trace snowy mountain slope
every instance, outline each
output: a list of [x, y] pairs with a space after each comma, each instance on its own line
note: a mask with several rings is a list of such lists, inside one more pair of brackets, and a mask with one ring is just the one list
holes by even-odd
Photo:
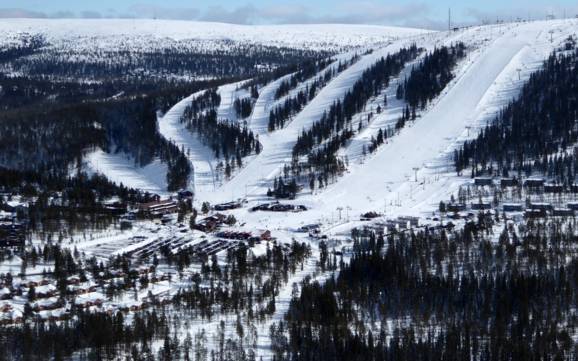
[[228, 41], [276, 46], [324, 50], [361, 46], [386, 42], [392, 39], [426, 32], [425, 30], [405, 28], [359, 25], [339, 25], [335, 24], [319, 25], [238, 25], [218, 23], [164, 20], [104, 19], [93, 20], [83, 19], [4, 19], [0, 24], [0, 45], [11, 40], [20, 33], [43, 34], [49, 42], [64, 48], [73, 47], [77, 49], [106, 49], [131, 47], [144, 49], [157, 47], [172, 46], [175, 42], [195, 40], [197, 49], [210, 49], [215, 47], [226, 48]]
[[[219, 160], [214, 155], [211, 149], [206, 146], [198, 137], [190, 132], [180, 120], [188, 104], [196, 97], [204, 93], [204, 90], [195, 93], [180, 101], [168, 110], [158, 121], [160, 134], [164, 136], [167, 140], [171, 141], [184, 150], [189, 160], [193, 166], [193, 174], [189, 183], [189, 188], [198, 192], [213, 191], [218, 187], [219, 181], [214, 169]], [[230, 121], [237, 121], [237, 119], [233, 105], [234, 100], [238, 97], [242, 98], [249, 95], [247, 90], [239, 88], [247, 81], [242, 81], [223, 85], [217, 88], [217, 92], [221, 97], [221, 103], [217, 111], [219, 119], [226, 119]]]
[[129, 156], [124, 154], [110, 154], [99, 149], [86, 155], [84, 159], [85, 167], [85, 171], [103, 174], [110, 180], [114, 182], [131, 188], [140, 189], [147, 192], [162, 195], [167, 195], [167, 181], [166, 177], [167, 171], [167, 166], [159, 160], [155, 160], [148, 165], [143, 167], [139, 167], [134, 164], [134, 160]]
[[254, 105], [252, 113], [248, 120], [248, 127], [256, 134], [262, 135], [267, 133], [268, 129], [269, 112], [272, 108], [272, 105], [274, 101], [275, 93], [280, 86], [282, 82], [290, 78], [295, 73], [291, 73], [275, 80], [264, 86], [259, 92], [259, 97]]
[[218, 119], [226, 119], [229, 121], [234, 122], [238, 121], [234, 106], [235, 99], [242, 99], [251, 95], [247, 89], [240, 89], [244, 82], [240, 82], [236, 83], [229, 84], [219, 87], [217, 91], [221, 98], [221, 102], [219, 107], [217, 111], [217, 115]]
[[[576, 21], [551, 21], [471, 28], [456, 33], [428, 35], [412, 39], [417, 45], [431, 48], [433, 44], [463, 41], [473, 50], [455, 71], [457, 77], [427, 109], [417, 121], [404, 129], [363, 163], [352, 165], [347, 174], [328, 188], [313, 195], [306, 192], [293, 202], [309, 206], [311, 210], [298, 214], [267, 215], [239, 211], [248, 222], [283, 229], [328, 218], [339, 207], [348, 208], [348, 213], [355, 214], [370, 210], [385, 211], [389, 214], [419, 214], [449, 196], [465, 179], [456, 178], [448, 158], [459, 141], [463, 141], [468, 133], [474, 134], [476, 128], [483, 124], [514, 96], [525, 80], [560, 43], [578, 28]], [[392, 45], [365, 57], [331, 81], [327, 87], [284, 129], [262, 136], [263, 152], [230, 181], [214, 192], [202, 195], [202, 200], [220, 202], [248, 195], [250, 200], [263, 202], [265, 190], [290, 158], [292, 145], [301, 130], [310, 126], [333, 101], [340, 98], [365, 69], [379, 57], [401, 46], [404, 41], [397, 41]], [[418, 169], [418, 183], [414, 182], [414, 168]]]
[[[468, 30], [461, 39], [473, 42], [489, 37], [491, 31], [497, 37], [485, 47], [459, 70], [462, 74], [427, 113], [412, 126], [405, 129], [362, 165], [354, 167], [339, 181], [323, 192], [309, 198], [313, 209], [308, 215], [307, 219], [315, 218], [319, 219], [341, 207], [348, 207], [353, 214], [370, 210], [385, 211], [389, 216], [403, 214], [420, 214], [435, 207], [440, 200], [447, 199], [467, 179], [455, 177], [450, 157], [455, 146], [465, 139], [468, 133], [475, 134], [469, 127], [479, 127], [489, 120], [504, 105], [513, 98], [533, 70], [569, 35], [576, 31], [577, 25], [575, 21], [524, 24], [501, 29]], [[414, 169], [418, 169], [416, 183]], [[553, 30], [551, 43], [549, 30]], [[518, 69], [524, 70], [518, 76]]]
[[[363, 72], [381, 57], [413, 43], [430, 50], [437, 46], [463, 41], [469, 49], [467, 58], [460, 62], [455, 72], [456, 77], [426, 109], [416, 121], [408, 126], [360, 163], [362, 146], [380, 128], [396, 120], [404, 104], [393, 97], [397, 81], [392, 82], [386, 92], [390, 101], [384, 113], [373, 118], [368, 127], [359, 134], [340, 152], [352, 160], [347, 173], [334, 184], [313, 194], [306, 191], [294, 202], [307, 205], [311, 210], [302, 214], [274, 216], [237, 211], [250, 223], [285, 228], [326, 218], [339, 207], [347, 207], [351, 214], [372, 210], [385, 211], [389, 214], [417, 214], [449, 196], [464, 180], [454, 176], [449, 159], [456, 145], [471, 136], [503, 106], [516, 95], [524, 81], [559, 44], [578, 28], [576, 20], [567, 20], [474, 27], [456, 32], [424, 34], [394, 41], [389, 45], [364, 56], [360, 60], [338, 75], [283, 129], [270, 133], [266, 130], [269, 111], [274, 103], [274, 94], [281, 81], [289, 76], [274, 81], [259, 90], [260, 95], [247, 124], [259, 135], [263, 148], [262, 152], [251, 160], [230, 180], [221, 185], [215, 182], [212, 166], [217, 161], [198, 140], [191, 139], [187, 130], [179, 128], [178, 119], [186, 106], [187, 98], [174, 106], [159, 122], [161, 134], [185, 148], [194, 167], [195, 189], [199, 191], [197, 201], [221, 202], [247, 196], [250, 201], [263, 201], [265, 192], [275, 177], [281, 174], [284, 165], [290, 161], [292, 147], [301, 131], [310, 127], [334, 101], [341, 99]], [[219, 112], [224, 115], [230, 114], [232, 101], [236, 96], [236, 86], [229, 85], [219, 90], [225, 100]], [[399, 81], [410, 71], [411, 63], [401, 74]], [[367, 104], [370, 108], [378, 102], [374, 100]], [[417, 170], [418, 182], [413, 181]]]
[[324, 76], [328, 72], [332, 70], [337, 69], [340, 61], [346, 62], [358, 53], [356, 51], [339, 54], [333, 58], [333, 62], [314, 76], [300, 83], [286, 95], [276, 100], [275, 99], [275, 93], [283, 81], [289, 80], [294, 73], [284, 76], [269, 83], [260, 91], [260, 95], [255, 105], [248, 123], [252, 131], [261, 136], [266, 136], [268, 132], [268, 124], [270, 112], [277, 106], [281, 105], [286, 99], [296, 96], [298, 92], [309, 86], [317, 79]]
[[363, 72], [378, 59], [385, 54], [396, 51], [403, 46], [408, 45], [409, 40], [395, 42], [391, 45], [365, 56], [337, 76], [319, 92], [317, 96], [283, 129], [261, 136], [260, 140], [263, 145], [263, 151], [236, 176], [220, 188], [218, 192], [206, 195], [213, 202], [219, 202], [242, 196], [246, 193], [262, 194], [263, 189], [267, 189], [274, 177], [278, 175], [284, 164], [290, 161], [292, 148], [298, 136], [303, 129], [308, 129], [314, 122], [318, 120], [334, 101], [341, 99]]

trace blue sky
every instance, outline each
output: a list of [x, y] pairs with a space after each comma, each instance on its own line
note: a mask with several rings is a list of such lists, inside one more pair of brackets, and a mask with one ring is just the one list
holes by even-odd
[[211, 0], [105, 0], [89, 1], [67, 0], [0, 0], [0, 17], [80, 17], [93, 18], [104, 17], [155, 18], [214, 21], [247, 24], [278, 23], [351, 23], [414, 26], [429, 28], [442, 28], [447, 26], [447, 16], [448, 8], [452, 8], [452, 16], [455, 22], [461, 24], [479, 23], [485, 21], [494, 21], [498, 18], [508, 20], [518, 18], [541, 18], [550, 13], [560, 18], [565, 11], [568, 17], [578, 13], [578, 6], [576, 0], [524, 0], [461, 0], [359, 0]]

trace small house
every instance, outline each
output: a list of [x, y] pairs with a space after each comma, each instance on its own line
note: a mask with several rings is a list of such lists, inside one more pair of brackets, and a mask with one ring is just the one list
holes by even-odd
[[522, 204], [516, 203], [504, 203], [503, 206], [503, 211], [506, 212], [520, 212], [524, 209], [523, 208]]
[[537, 210], [552, 211], [553, 207], [550, 203], [538, 202], [531, 202], [529, 206], [530, 209]]
[[501, 178], [500, 181], [500, 186], [503, 188], [510, 187], [514, 187], [519, 185], [518, 180], [515, 178]]
[[493, 178], [489, 177], [476, 177], [474, 180], [474, 184], [477, 186], [489, 186], [493, 185]]
[[554, 208], [553, 212], [552, 210], [552, 214], [553, 216], [562, 217], [573, 217], [574, 215], [574, 211], [573, 209], [565, 208]]
[[567, 205], [568, 208], [574, 210], [578, 210], [578, 202], [569, 202]]
[[562, 193], [564, 189], [563, 185], [558, 183], [545, 183], [544, 186], [544, 192], [549, 193]]
[[524, 181], [524, 186], [530, 188], [536, 188], [543, 187], [545, 183], [545, 180], [542, 178], [529, 178]]
[[455, 204], [448, 204], [446, 207], [447, 211], [452, 212], [461, 212], [466, 210], [466, 206], [465, 204], [457, 203]]
[[524, 217], [527, 218], [542, 218], [546, 217], [546, 211], [542, 209], [526, 209], [524, 212]]
[[474, 210], [487, 210], [491, 209], [491, 204], [489, 203], [479, 202], [477, 203], [472, 203], [471, 205], [471, 209]]

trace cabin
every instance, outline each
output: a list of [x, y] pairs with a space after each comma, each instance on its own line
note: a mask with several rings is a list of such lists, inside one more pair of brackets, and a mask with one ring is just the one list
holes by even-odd
[[11, 247], [20, 247], [24, 246], [25, 240], [25, 228], [23, 224], [16, 222], [9, 221], [7, 222], [0, 222], [0, 248]]
[[139, 206], [139, 211], [143, 213], [144, 215], [154, 217], [158, 217], [164, 215], [173, 213], [177, 213], [179, 209], [178, 203], [171, 199], [161, 201], [155, 201], [147, 203], [141, 204]]
[[268, 241], [272, 240], [272, 238], [271, 231], [267, 230], [261, 230], [263, 231], [259, 231], [259, 238], [263, 241]]
[[177, 193], [178, 200], [190, 200], [193, 198], [193, 194], [191, 191], [187, 190], [182, 190]]
[[231, 201], [233, 202], [229, 202], [215, 205], [213, 208], [217, 211], [223, 211], [236, 209], [241, 208], [241, 203], [239, 202]]
[[527, 218], [542, 218], [546, 217], [546, 211], [542, 209], [526, 209], [524, 212], [524, 217]]
[[578, 210], [578, 202], [570, 202], [567, 204], [567, 208], [577, 211], [575, 210]]
[[51, 284], [47, 284], [49, 285], [43, 285], [36, 287], [35, 292], [37, 298], [48, 298], [53, 297], [57, 295], [57, 287]]
[[573, 209], [565, 208], [554, 208], [552, 212], [552, 215], [558, 217], [573, 217], [574, 215], [574, 211]]
[[524, 181], [524, 186], [530, 188], [539, 188], [544, 186], [545, 182], [546, 181], [542, 178], [529, 178]]
[[402, 222], [409, 223], [410, 227], [419, 227], [420, 225], [420, 219], [419, 217], [409, 216], [400, 216], [396, 219], [400, 222]]
[[5, 287], [0, 287], [0, 300], [7, 300], [12, 298], [12, 293], [9, 288]]
[[500, 181], [500, 186], [503, 188], [509, 187], [513, 187], [518, 186], [519, 183], [517, 179], [515, 178], [501, 178]]
[[21, 202], [16, 200], [10, 200], [12, 201], [5, 202], [0, 205], [0, 209], [7, 212], [15, 213], [23, 211], [26, 211], [28, 208], [28, 203]]
[[491, 209], [491, 204], [489, 203], [479, 202], [477, 203], [472, 203], [471, 205], [471, 209], [474, 210], [487, 210]]
[[104, 206], [105, 211], [106, 211], [111, 214], [116, 215], [121, 215], [126, 213], [127, 211], [127, 205], [123, 203], [119, 202], [111, 202], [109, 203], [105, 203]]
[[537, 202], [532, 202], [531, 204], [530, 202], [529, 208], [533, 210], [538, 210], [551, 211], [553, 210], [553, 206], [549, 203]]
[[516, 203], [504, 203], [503, 206], [503, 211], [506, 212], [520, 212], [524, 209], [523, 208], [522, 204]]
[[457, 203], [455, 204], [448, 204], [446, 207], [447, 211], [450, 212], [459, 212], [464, 211], [466, 210], [466, 206], [465, 204]]
[[562, 184], [556, 183], [545, 183], [544, 186], [544, 192], [547, 193], [562, 193], [564, 190], [564, 188]]
[[227, 217], [223, 214], [217, 213], [201, 220], [194, 225], [194, 229], [207, 233], [207, 232], [211, 232], [215, 230], [223, 224], [224, 224]]
[[493, 178], [489, 177], [476, 177], [474, 180], [474, 184], [477, 186], [489, 186], [493, 185]]

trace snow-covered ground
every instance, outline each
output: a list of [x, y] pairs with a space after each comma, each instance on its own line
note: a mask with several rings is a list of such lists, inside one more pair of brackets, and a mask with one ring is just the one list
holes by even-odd
[[[191, 133], [180, 120], [183, 115], [185, 110], [192, 100], [203, 93], [205, 91], [199, 91], [180, 101], [168, 110], [163, 116], [158, 118], [159, 130], [160, 134], [168, 140], [173, 142], [180, 148], [184, 149], [186, 155], [193, 166], [193, 174], [189, 183], [189, 188], [200, 193], [216, 190], [220, 183], [219, 177], [215, 172], [215, 168], [219, 160], [214, 155], [213, 151], [202, 142], [197, 135]], [[237, 121], [235, 110], [233, 105], [236, 98], [242, 98], [249, 95], [247, 90], [239, 88], [245, 81], [223, 85], [219, 87], [217, 91], [221, 97], [221, 102], [217, 111], [219, 119], [224, 120], [226, 119], [233, 122]]]
[[163, 163], [158, 159], [143, 167], [138, 167], [135, 163], [133, 158], [125, 154], [117, 154], [105, 153], [101, 148], [87, 154], [84, 159], [85, 166], [85, 170], [91, 173], [93, 172], [103, 174], [112, 181], [118, 184], [122, 184], [128, 187], [162, 195], [167, 195], [167, 165]]
[[[409, 124], [374, 153], [361, 160], [362, 146], [381, 128], [395, 121], [404, 105], [393, 96], [396, 86], [410, 70], [413, 64], [409, 64], [385, 91], [390, 101], [382, 114], [373, 117], [369, 125], [340, 153], [351, 159], [347, 173], [326, 189], [318, 190], [313, 194], [306, 190], [295, 202], [307, 205], [311, 210], [300, 214], [275, 214], [249, 213], [244, 210], [234, 212], [251, 224], [283, 229], [327, 218], [339, 207], [345, 207], [352, 215], [371, 210], [384, 211], [388, 214], [420, 214], [451, 194], [464, 180], [453, 175], [450, 156], [457, 145], [469, 136], [474, 136], [478, 128], [490, 120], [502, 106], [515, 97], [522, 84], [550, 53], [578, 28], [576, 19], [474, 27], [450, 33], [428, 33], [397, 40], [367, 55], [333, 78], [301, 112], [284, 128], [271, 133], [266, 131], [269, 110], [274, 103], [274, 93], [281, 81], [289, 76], [273, 81], [262, 88], [251, 117], [247, 119], [250, 128], [258, 134], [264, 149], [227, 182], [216, 182], [213, 170], [216, 160], [205, 146], [181, 126], [178, 121], [190, 97], [178, 103], [159, 121], [160, 131], [167, 138], [184, 147], [194, 167], [194, 183], [198, 196], [195, 201], [223, 202], [247, 196], [250, 202], [259, 202], [275, 177], [281, 174], [284, 165], [290, 161], [292, 148], [300, 132], [310, 127], [334, 101], [341, 99], [365, 70], [381, 57], [413, 43], [430, 50], [437, 46], [463, 41], [468, 48], [468, 56], [457, 65], [455, 80], [423, 111], [415, 122]], [[244, 90], [237, 90], [237, 85], [231, 84], [218, 89], [223, 98], [219, 113], [222, 117], [231, 118], [233, 99], [247, 95]], [[381, 96], [369, 104], [370, 108], [382, 101]]]
[[240, 88], [240, 86], [245, 82], [238, 82], [225, 85], [219, 87], [217, 91], [221, 98], [220, 105], [218, 109], [217, 114], [218, 119], [227, 120], [231, 122], [238, 122], [237, 116], [234, 105], [235, 99], [243, 99], [250, 96], [249, 90]]
[[[291, 203], [306, 205], [309, 209], [300, 213], [249, 212], [247, 207], [230, 211], [248, 229], [269, 229], [279, 241], [288, 242], [293, 238], [311, 243], [313, 254], [278, 292], [274, 316], [259, 324], [257, 339], [258, 357], [270, 358], [269, 326], [282, 318], [292, 297], [293, 283], [300, 283], [307, 275], [323, 280], [329, 273], [317, 273], [316, 259], [319, 251], [315, 240], [294, 231], [298, 226], [319, 222], [323, 233], [339, 238], [348, 234], [353, 227], [360, 225], [359, 216], [362, 212], [379, 211], [390, 217], [401, 215], [424, 215], [436, 208], [440, 200], [446, 201], [469, 177], [458, 177], [453, 170], [451, 157], [454, 149], [466, 139], [473, 137], [505, 105], [515, 97], [532, 72], [540, 68], [542, 61], [570, 35], [578, 31], [578, 19], [475, 27], [454, 32], [422, 34], [401, 39], [387, 39], [388, 44], [361, 58], [354, 64], [333, 78], [301, 112], [284, 128], [271, 133], [267, 131], [268, 116], [279, 84], [290, 75], [267, 84], [259, 90], [260, 95], [247, 124], [259, 137], [264, 149], [227, 182], [216, 182], [213, 168], [216, 161], [209, 149], [179, 122], [188, 103], [201, 92], [193, 94], [174, 105], [159, 121], [160, 134], [184, 149], [194, 168], [191, 188], [196, 192], [195, 203], [209, 201], [215, 203], [246, 197], [249, 207], [265, 200], [265, 191], [291, 158], [291, 151], [300, 132], [311, 127], [336, 100], [341, 99], [366, 69], [381, 57], [413, 43], [428, 50], [462, 40], [468, 48], [468, 55], [456, 66], [454, 79], [447, 87], [419, 116], [375, 152], [361, 159], [362, 148], [377, 131], [396, 120], [405, 104], [394, 97], [396, 86], [412, 68], [410, 63], [385, 91], [389, 101], [383, 113], [374, 117], [369, 124], [340, 154], [350, 159], [348, 171], [332, 185], [312, 193], [306, 190]], [[176, 243], [180, 247], [210, 236], [183, 229], [188, 227], [173, 224], [163, 228], [158, 224], [142, 222], [129, 231], [100, 234], [74, 243], [77, 250], [105, 259], [112, 255], [130, 251], [161, 238], [165, 239], [183, 237], [187, 243]], [[90, 168], [126, 185], [160, 193], [166, 188], [166, 166], [156, 162], [144, 168], [137, 168], [123, 156], [96, 151], [88, 154], [87, 161]], [[232, 104], [236, 98], [248, 95], [245, 90], [238, 90], [238, 84], [229, 84], [219, 88], [222, 99], [218, 117], [235, 120]], [[235, 320], [228, 314], [209, 322], [193, 321], [190, 330], [206, 329], [209, 334], [215, 334], [218, 322], [224, 319], [228, 330], [233, 329]], [[155, 292], [174, 292], [180, 284], [163, 284], [156, 285]], [[20, 265], [16, 258], [12, 263], [3, 266], [14, 272]], [[380, 96], [370, 101], [367, 111], [383, 101]]]
[[124, 19], [4, 19], [0, 23], [0, 45], [11, 41], [21, 33], [43, 34], [49, 42], [63, 48], [117, 50], [119, 46], [124, 49], [129, 48], [145, 50], [156, 47], [172, 46], [176, 42], [195, 42], [194, 47], [199, 50], [209, 50], [217, 47], [225, 49], [232, 42], [320, 50], [340, 49], [350, 47], [356, 47], [385, 42], [392, 39], [427, 32], [419, 29], [380, 26], [328, 24], [318, 25], [240, 25], [204, 22], [165, 20]]

